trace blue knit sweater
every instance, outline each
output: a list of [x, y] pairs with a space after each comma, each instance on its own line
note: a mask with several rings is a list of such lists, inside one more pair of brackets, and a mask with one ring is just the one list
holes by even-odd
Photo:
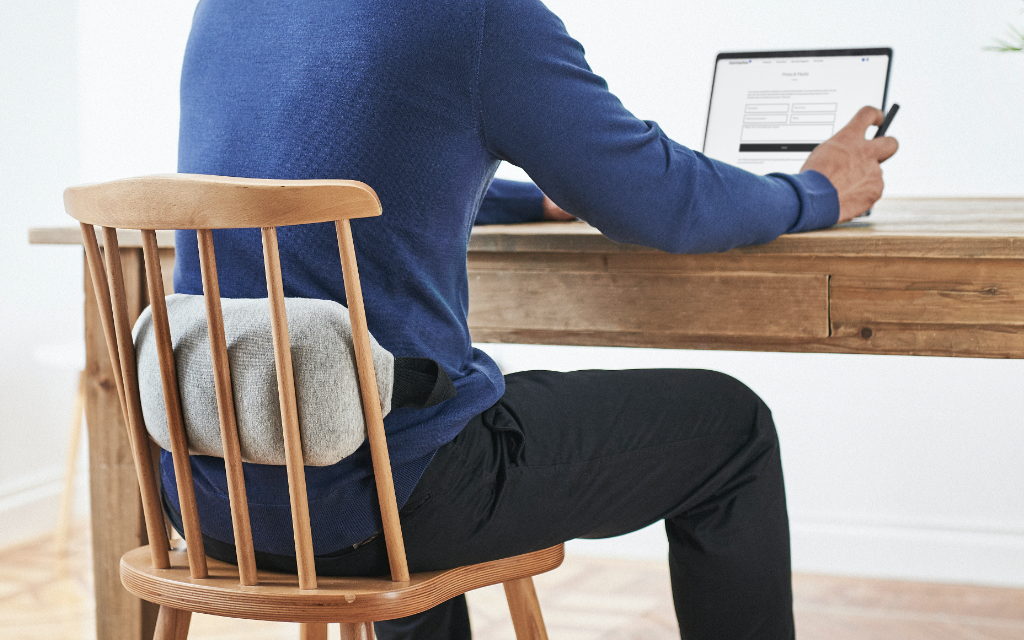
[[[399, 505], [405, 502], [436, 449], [454, 438], [471, 417], [491, 406], [503, 394], [504, 381], [494, 361], [471, 345], [467, 322], [466, 243], [482, 205], [489, 222], [538, 218], [539, 191], [503, 183], [484, 201], [499, 160], [518, 165], [559, 205], [616, 240], [682, 253], [711, 252], [770, 241], [778, 235], [832, 225], [838, 218], [837, 192], [821, 174], [759, 177], [703, 156], [672, 141], [656, 124], [635, 118], [587, 65], [582, 46], [567, 34], [561, 21], [537, 0], [205, 0], [197, 7], [182, 74], [179, 172], [282, 179], [344, 178], [365, 181], [380, 194], [383, 216], [352, 222], [370, 331], [395, 356], [425, 356], [437, 360], [453, 379], [459, 395], [430, 409], [396, 409], [385, 419]], [[335, 466], [306, 469], [315, 552], [330, 553], [367, 538], [381, 527], [366, 447]], [[335, 233], [330, 225], [280, 228], [285, 295], [345, 301]], [[271, 553], [294, 554], [284, 468], [247, 464], [245, 469], [255, 548]], [[266, 297], [259, 230], [239, 230], [214, 232], [222, 296]], [[222, 460], [193, 457], [202, 526], [207, 535], [226, 542], [233, 541]], [[177, 292], [200, 293], [201, 284], [195, 233], [178, 232], [175, 283]], [[172, 467], [165, 457], [162, 474], [172, 502], [177, 503]]]

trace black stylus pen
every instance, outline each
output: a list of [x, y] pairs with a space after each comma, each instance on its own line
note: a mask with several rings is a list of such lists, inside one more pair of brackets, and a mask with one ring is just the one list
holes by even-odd
[[[877, 138], [884, 136], [899, 108], [899, 104], [894, 103], [890, 108], [888, 112], [885, 116], [874, 137]], [[873, 210], [869, 209], [863, 216], [869, 216]]]
[[874, 137], [877, 138], [884, 136], [899, 108], [899, 104], [894, 103], [885, 116]]

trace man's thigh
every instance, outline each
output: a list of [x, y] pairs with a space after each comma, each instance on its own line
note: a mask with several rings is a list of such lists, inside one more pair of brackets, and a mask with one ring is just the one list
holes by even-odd
[[453, 442], [440, 449], [409, 500], [418, 507], [402, 522], [412, 570], [429, 570], [490, 560], [544, 548], [573, 538], [617, 536], [700, 506], [722, 492], [758, 449], [775, 446], [775, 434], [758, 433], [758, 413], [769, 411], [751, 390], [727, 375], [701, 370], [631, 370], [627, 371], [527, 372], [507, 375], [505, 396], [492, 408], [472, 420]]

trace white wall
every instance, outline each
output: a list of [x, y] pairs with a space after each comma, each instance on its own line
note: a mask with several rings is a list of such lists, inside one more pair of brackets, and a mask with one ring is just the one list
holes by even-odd
[[180, 69], [196, 0], [135, 1], [125, 0], [78, 0], [79, 12], [78, 51], [81, 181], [101, 181], [136, 175], [175, 172], [177, 164], [178, 96]]
[[72, 0], [0, 3], [0, 222], [3, 230], [0, 234], [0, 544], [38, 533], [41, 521], [51, 522], [61, 482], [65, 431], [80, 364], [82, 284], [80, 260], [73, 251], [27, 245], [27, 229], [32, 226], [67, 224], [61, 205], [61, 189], [75, 180], [78, 173], [76, 62], [76, 7]]
[[[84, 299], [81, 248], [29, 245], [26, 240], [29, 227], [73, 225], [62, 209], [61, 190], [72, 184], [147, 173], [174, 172], [176, 167], [178, 76], [194, 2], [114, 2], [106, 0], [41, 0], [34, 2], [1, 2], [0, 7], [0, 214], [4, 229], [0, 237], [0, 514], [0, 546], [44, 533], [53, 526], [64, 470], [65, 439], [78, 372], [84, 364], [82, 305]], [[83, 474], [86, 458], [79, 459], [78, 512], [82, 515], [87, 497]]]
[[[529, 347], [486, 345], [506, 369], [650, 366], [698, 366], [723, 370], [745, 380], [772, 405], [782, 439], [793, 528], [795, 567], [803, 570], [1024, 585], [1024, 453], [1019, 384], [1024, 367], [1018, 362], [919, 358]], [[50, 0], [0, 9], [2, 166], [3, 211], [0, 357], [0, 538], [11, 519], [5, 498], [44, 469], [55, 478], [74, 375], [43, 361], [72, 361], [81, 331], [80, 253], [73, 249], [27, 247], [24, 228], [64, 222], [58, 194], [68, 183], [175, 169], [178, 69], [194, 1]], [[586, 47], [591, 64], [637, 116], [656, 120], [679, 142], [700, 147], [714, 57], [718, 50], [894, 46], [892, 98], [904, 107], [892, 131], [904, 146], [887, 168], [888, 194], [906, 196], [1024, 196], [1024, 55], [1001, 55], [980, 51], [1009, 21], [1024, 22], [1016, 1], [820, 3], [798, 0], [719, 3], [635, 2], [549, 0], [550, 5]], [[573, 552], [663, 557], [661, 532], [648, 530], [616, 541], [573, 543]]]

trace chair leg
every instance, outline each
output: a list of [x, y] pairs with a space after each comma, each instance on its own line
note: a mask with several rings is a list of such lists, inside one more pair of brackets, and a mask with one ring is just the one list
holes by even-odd
[[328, 627], [327, 623], [300, 623], [300, 640], [327, 640], [328, 631]]
[[374, 640], [373, 622], [365, 622], [363, 623], [341, 623], [341, 640]]
[[547, 635], [535, 589], [531, 576], [521, 579], [510, 581], [503, 584], [509, 605], [517, 640], [547, 640]]
[[154, 634], [154, 640], [186, 640], [188, 634], [192, 612], [170, 608], [165, 606], [160, 606], [157, 619], [156, 628]]

